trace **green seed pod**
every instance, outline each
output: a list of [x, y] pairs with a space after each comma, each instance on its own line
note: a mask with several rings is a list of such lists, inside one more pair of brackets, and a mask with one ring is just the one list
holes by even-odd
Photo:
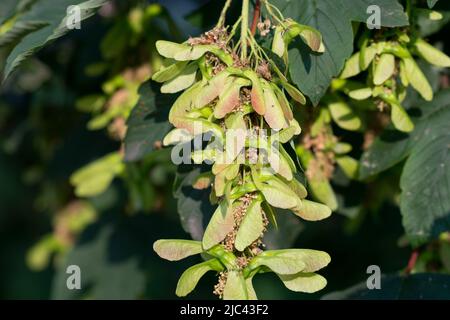
[[380, 56], [380, 57], [379, 61], [375, 63], [375, 67], [374, 72], [373, 81], [375, 85], [380, 85], [382, 84], [393, 76], [395, 69], [395, 58], [393, 54], [385, 53]]
[[262, 84], [260, 77], [254, 71], [250, 70], [245, 70], [244, 73], [245, 76], [252, 81], [251, 101], [253, 109], [260, 115], [264, 115], [266, 111], [266, 106]]
[[242, 78], [238, 78], [231, 76], [227, 78], [224, 90], [219, 96], [219, 100], [216, 105], [214, 109], [214, 116], [218, 119], [222, 119], [240, 104], [240, 91], [242, 87], [246, 86], [250, 86], [251, 82], [247, 80]]
[[275, 28], [274, 36], [272, 44], [272, 50], [275, 54], [281, 58], [285, 57], [286, 50], [286, 46], [284, 40], [284, 32], [285, 34], [284, 28], [280, 25]]
[[168, 81], [176, 77], [177, 76], [184, 70], [188, 63], [187, 61], [179, 62], [175, 62], [175, 61], [171, 59], [167, 59], [163, 64], [163, 65], [159, 71], [154, 74], [153, 73], [152, 80], [153, 80], [160, 83]]
[[450, 59], [447, 55], [421, 39], [418, 39], [414, 45], [419, 55], [425, 60], [431, 64], [441, 67], [446, 67], [446, 68], [450, 67]]
[[270, 127], [275, 130], [280, 130], [289, 127], [289, 124], [284, 115], [282, 108], [278, 99], [270, 83], [265, 80], [261, 79], [262, 87], [264, 95], [264, 99], [266, 106], [266, 111], [264, 115], [264, 118]]
[[195, 84], [198, 67], [197, 63], [191, 63], [186, 67], [175, 77], [164, 83], [161, 88], [161, 93], [176, 93], [186, 89]]
[[420, 94], [425, 100], [430, 101], [433, 99], [433, 91], [427, 79], [416, 63], [413, 58], [407, 58], [403, 60], [404, 64], [404, 68], [405, 74], [408, 80], [408, 81], [415, 90], [420, 93]]
[[240, 251], [244, 251], [246, 247], [250, 246], [253, 242], [259, 238], [263, 231], [264, 227], [262, 216], [261, 205], [261, 201], [253, 200], [250, 204], [247, 209], [243, 220], [237, 233], [235, 241], [235, 245], [236, 249]]

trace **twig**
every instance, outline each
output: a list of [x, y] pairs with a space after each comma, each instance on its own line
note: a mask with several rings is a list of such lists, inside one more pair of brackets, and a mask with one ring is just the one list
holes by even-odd
[[216, 26], [217, 27], [224, 27], [226, 16], [226, 14], [231, 4], [231, 1], [233, 0], [227, 0], [223, 8], [218, 22]]
[[419, 250], [417, 249], [412, 252], [408, 262], [408, 264], [406, 268], [405, 272], [408, 276], [411, 273], [415, 266], [419, 255]]
[[248, 30], [248, 26], [249, 6], [249, 0], [243, 0], [242, 3], [242, 9], [241, 36], [241, 59], [244, 60], [247, 58], [247, 53], [248, 45], [247, 40], [248, 42], [247, 35]]
[[254, 35], [256, 34], [256, 30], [258, 21], [260, 17], [261, 9], [261, 4], [260, 0], [256, 0], [252, 23], [251, 28], [251, 34]]

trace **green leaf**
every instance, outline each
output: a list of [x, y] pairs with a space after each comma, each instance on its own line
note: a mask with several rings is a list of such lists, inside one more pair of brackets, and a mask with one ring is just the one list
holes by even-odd
[[245, 283], [247, 290], [248, 300], [258, 300], [256, 293], [253, 286], [252, 279], [254, 277], [250, 277], [246, 279], [245, 278]]
[[176, 54], [180, 52], [187, 51], [189, 51], [191, 47], [189, 45], [185, 44], [181, 44], [169, 41], [163, 40], [159, 40], [157, 41], [156, 42], [156, 48], [159, 54], [166, 58], [171, 59], [175, 59]]
[[174, 78], [164, 83], [161, 87], [161, 93], [167, 94], [179, 92], [188, 88], [194, 84], [196, 79], [197, 69], [198, 71], [198, 64], [192, 63], [183, 70]]
[[323, 53], [325, 50], [321, 34], [315, 29], [306, 25], [294, 24], [288, 31], [290, 37], [294, 37], [298, 34], [311, 50], [316, 52]]
[[236, 205], [229, 205], [226, 200], [222, 200], [213, 215], [205, 231], [202, 242], [203, 247], [206, 251], [211, 248], [220, 242], [225, 238], [227, 234], [233, 230], [234, 222], [234, 217], [233, 212]]
[[12, 51], [8, 57], [4, 72], [4, 79], [6, 79], [16, 67], [28, 57], [50, 42], [66, 34], [69, 30], [66, 22], [70, 15], [67, 11], [67, 8], [72, 5], [78, 5], [81, 9], [81, 21], [82, 21], [92, 16], [98, 8], [104, 4], [107, 0], [91, 0], [87, 1], [79, 0], [60, 0], [55, 2], [54, 0], [40, 0], [33, 4], [31, 8], [17, 19], [16, 23], [20, 24], [24, 22], [28, 24], [33, 22], [45, 24], [45, 26], [24, 36]]
[[124, 166], [120, 153], [115, 152], [101, 158], [78, 170], [71, 176], [70, 181], [73, 186], [75, 186], [75, 192], [78, 197], [91, 197], [103, 193], [109, 186], [114, 178], [124, 170]]
[[336, 156], [336, 161], [339, 166], [348, 178], [353, 179], [357, 179], [358, 176], [359, 162], [353, 158], [349, 156], [338, 156], [337, 158]]
[[307, 196], [307, 191], [305, 187], [299, 180], [300, 179], [298, 174], [295, 174], [294, 177], [288, 184], [292, 191], [294, 191], [299, 198], [302, 199], [306, 198]]
[[99, 111], [105, 106], [106, 102], [106, 98], [104, 95], [94, 94], [93, 95], [89, 95], [81, 98], [76, 101], [76, 108], [81, 111], [84, 112], [97, 112]]
[[313, 273], [297, 273], [299, 274], [289, 275], [277, 274], [287, 288], [291, 290], [296, 292], [313, 293], [322, 290], [327, 284], [326, 279], [320, 275]]
[[241, 223], [235, 239], [235, 246], [237, 250], [242, 251], [260, 237], [264, 229], [263, 221], [262, 219], [261, 202], [256, 200], [251, 202], [251, 203], [247, 209], [244, 217]]
[[348, 95], [353, 99], [358, 100], [363, 100], [367, 99], [371, 97], [373, 93], [372, 88], [360, 88], [362, 89], [358, 89], [350, 91], [349, 91]]
[[41, 239], [29, 249], [26, 255], [26, 259], [28, 267], [34, 271], [42, 271], [46, 269], [49, 264], [53, 253], [58, 250], [61, 246], [61, 244], [54, 234], [51, 233], [45, 236]]
[[428, 119], [427, 128], [420, 140], [415, 142], [411, 154], [406, 163], [402, 173], [400, 184], [402, 191], [400, 205], [403, 218], [403, 224], [409, 238], [416, 244], [438, 237], [441, 233], [450, 230], [450, 171], [448, 167], [450, 163], [450, 109], [445, 109]]
[[337, 209], [338, 205], [335, 193], [329, 181], [325, 178], [315, 178], [309, 180], [309, 186], [314, 197], [316, 199], [320, 202], [323, 203], [327, 206], [333, 211]]
[[155, 81], [160, 82], [160, 83], [168, 81], [174, 78], [180, 74], [186, 67], [188, 63], [187, 61], [177, 62], [173, 60], [169, 59], [166, 63], [170, 63], [170, 65], [168, 66], [162, 66], [161, 69], [152, 75], [152, 80]]
[[245, 70], [244, 73], [245, 76], [252, 81], [251, 101], [252, 105], [252, 106], [257, 113], [261, 115], [265, 115], [266, 107], [264, 99], [264, 92], [262, 86], [261, 80], [257, 73], [252, 70]]
[[431, 19], [432, 14], [433, 16], [433, 11], [428, 9], [422, 9], [416, 8], [417, 20], [417, 24], [420, 28], [420, 35], [423, 37], [428, 37], [438, 32], [446, 25], [447, 25], [450, 20], [450, 11], [438, 12], [444, 17], [439, 20], [435, 20]]
[[216, 259], [212, 259], [195, 265], [185, 270], [181, 276], [178, 282], [176, 290], [176, 295], [179, 297], [184, 297], [194, 290], [197, 284], [202, 277], [209, 271], [217, 270], [220, 266], [220, 262]]
[[[136, 299], [144, 295], [147, 286], [151, 285], [147, 276], [150, 270], [156, 266], [161, 259], [152, 254], [148, 244], [154, 242], [156, 238], [162, 236], [161, 225], [161, 220], [156, 220], [149, 215], [137, 214], [125, 218], [120, 212], [103, 212], [99, 220], [87, 228], [79, 237], [75, 244], [60, 262], [62, 267], [57, 268], [53, 281], [51, 298], [60, 300], [77, 299], [110, 299], [114, 300], [127, 299]], [[68, 290], [66, 268], [71, 265], [78, 265], [81, 270], [81, 290]], [[167, 289], [161, 288], [167, 295], [171, 292]]]
[[[357, 75], [368, 68], [370, 64], [371, 64], [377, 53], [377, 49], [374, 45], [370, 47], [366, 48], [364, 52], [358, 52], [352, 55], [345, 63], [344, 68], [339, 76], [340, 79], [346, 79]], [[361, 57], [364, 53], [364, 66], [363, 64], [361, 69]]]
[[261, 79], [262, 88], [264, 93], [265, 109], [264, 118], [271, 129], [276, 130], [280, 130], [289, 127], [289, 125], [284, 115], [282, 108], [278, 99], [273, 89], [269, 83], [265, 80]]
[[261, 255], [264, 256], [289, 257], [297, 261], [301, 261], [304, 265], [304, 269], [300, 271], [308, 273], [315, 272], [325, 267], [330, 263], [331, 259], [328, 253], [322, 251], [307, 249], [284, 249], [282, 250], [272, 250], [263, 252]]
[[[302, 231], [305, 228], [300, 219], [293, 215], [290, 210], [286, 210], [275, 208], [273, 208], [274, 214], [276, 218], [276, 225], [273, 223], [269, 223], [268, 230], [265, 234], [263, 240], [267, 248], [271, 250], [284, 248], [293, 246], [298, 236]], [[271, 207], [266, 203], [264, 207], [265, 212], [269, 215]]]
[[450, 276], [443, 274], [424, 274], [415, 274], [408, 276], [396, 274], [386, 275], [381, 275], [381, 290], [368, 290], [366, 281], [342, 291], [334, 292], [326, 295], [321, 299], [332, 300], [350, 300], [354, 299], [359, 300], [396, 300], [441, 299], [446, 300], [450, 299], [450, 292], [448, 289], [450, 286]]
[[194, 240], [201, 240], [205, 231], [204, 221], [208, 221], [215, 209], [211, 204], [209, 198], [210, 188], [199, 190], [194, 188], [193, 186], [197, 179], [203, 172], [201, 167], [184, 165], [183, 166], [179, 166], [174, 185], [174, 196], [177, 200], [177, 208], [181, 223], [184, 230], [189, 233]]
[[293, 99], [301, 104], [306, 104], [306, 99], [304, 95], [294, 86], [287, 82], [283, 81], [282, 80], [282, 85], [289, 95]]
[[232, 270], [234, 271], [229, 271], [227, 277], [227, 281], [224, 288], [223, 295], [223, 300], [247, 300], [248, 296], [246, 284], [241, 272]]
[[403, 160], [408, 156], [415, 145], [424, 135], [427, 130], [433, 130], [432, 123], [428, 122], [430, 117], [435, 118], [434, 114], [439, 113], [440, 111], [450, 107], [450, 90], [445, 90], [438, 93], [432, 102], [421, 104], [419, 110], [422, 116], [413, 118], [412, 119], [415, 124], [415, 128], [413, 132], [409, 134], [396, 131], [391, 128], [387, 128], [374, 142], [367, 151], [364, 152], [360, 161], [359, 172], [360, 179], [366, 179], [367, 177], [375, 175], [392, 167]]
[[328, 106], [331, 116], [338, 126], [346, 130], [352, 131], [356, 131], [361, 128], [362, 124], [360, 117], [357, 115], [349, 104], [342, 100], [337, 101], [329, 102]]
[[427, 0], [428, 7], [430, 8], [430, 9], [434, 7], [438, 1], [439, 0]]
[[288, 255], [284, 256], [279, 254], [275, 251], [266, 251], [263, 255], [259, 255], [252, 259], [249, 265], [253, 270], [260, 266], [265, 266], [269, 268], [274, 272], [280, 274], [295, 274], [304, 270], [306, 266], [304, 262], [292, 256]]
[[338, 76], [342, 69], [345, 61], [353, 52], [353, 38], [352, 21], [357, 21], [365, 23], [368, 17], [367, 8], [371, 5], [377, 5], [382, 8], [381, 15], [381, 22], [383, 26], [392, 27], [407, 25], [408, 19], [402, 7], [397, 1], [387, 0], [343, 0], [339, 1], [333, 0], [275, 0], [271, 2], [280, 9], [285, 16], [291, 18], [299, 23], [310, 26], [318, 30], [322, 35], [325, 46], [325, 51], [322, 55], [314, 53], [304, 44], [300, 41], [292, 44], [289, 51], [289, 63], [292, 79], [302, 92], [308, 96], [316, 106], [328, 88], [332, 78]]
[[0, 2], [0, 24], [3, 24], [5, 20], [12, 16], [17, 6], [17, 0], [4, 0]]
[[223, 119], [226, 115], [230, 113], [239, 105], [240, 101], [240, 94], [242, 86], [249, 86], [250, 82], [246, 79], [234, 77], [228, 77], [227, 80], [226, 85], [222, 92], [219, 96], [219, 99], [214, 109], [214, 116], [218, 119]]
[[168, 115], [170, 108], [176, 97], [173, 95], [168, 95], [159, 93], [159, 88], [149, 81], [141, 85], [139, 92], [140, 98], [138, 103], [133, 109], [127, 123], [128, 128], [125, 140], [125, 160], [130, 162], [140, 160], [155, 149], [155, 143], [162, 142], [165, 135], [169, 132], [171, 125], [168, 121]]
[[154, 251], [162, 258], [168, 260], [172, 261], [176, 261], [181, 260], [189, 256], [201, 253], [203, 252], [202, 244], [198, 241], [187, 240], [169, 239], [162, 239], [155, 242], [153, 246]]
[[296, 194], [283, 182], [279, 179], [274, 177], [261, 184], [260, 188], [257, 186], [264, 196], [266, 201], [273, 206], [279, 208], [285, 209], [289, 209], [293, 208], [297, 206], [299, 200]]
[[352, 145], [348, 143], [339, 142], [334, 145], [333, 150], [337, 155], [343, 155], [347, 154], [352, 151]]
[[279, 24], [275, 29], [274, 35], [272, 43], [272, 47], [271, 49], [273, 53], [280, 57], [283, 57], [286, 51], [286, 44], [285, 44], [283, 35], [285, 31], [283, 27]]
[[302, 201], [302, 205], [299, 209], [295, 208], [293, 210], [294, 213], [303, 219], [309, 221], [317, 221], [322, 220], [328, 218], [331, 214], [331, 209], [325, 205], [315, 202], [304, 199]]
[[194, 46], [189, 46], [184, 50], [176, 52], [173, 58], [179, 61], [190, 61], [199, 59], [203, 56], [208, 52], [212, 53], [222, 60], [222, 61], [230, 67], [233, 63], [233, 59], [231, 55], [220, 48], [214, 45], [196, 45]]
[[396, 129], [397, 129], [403, 132], [409, 132], [413, 131], [414, 127], [414, 125], [409, 116], [402, 106], [398, 103], [391, 103], [391, 120]]
[[18, 21], [18, 18], [27, 11], [28, 11], [30, 7], [36, 0], [24, 0], [20, 1], [12, 0], [3, 0], [0, 5], [0, 47], [6, 47], [16, 43], [25, 36], [46, 26], [46, 23], [41, 21]]

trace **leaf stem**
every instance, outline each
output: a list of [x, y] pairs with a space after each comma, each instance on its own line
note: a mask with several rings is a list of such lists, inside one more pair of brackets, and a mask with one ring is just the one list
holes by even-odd
[[233, 38], [240, 23], [241, 23], [242, 17], [239, 17], [239, 18], [233, 26], [227, 39], [227, 43], [233, 39], [231, 38]]
[[[284, 26], [283, 22], [284, 18], [280, 11], [266, 0], [263, 0], [264, 2], [265, 7], [270, 16], [276, 20], [277, 22], [283, 26]], [[276, 10], [279, 17], [274, 13], [272, 9], [274, 9]]]
[[225, 4], [222, 10], [220, 17], [216, 26], [217, 27], [224, 27], [225, 24], [226, 14], [231, 4], [232, 0], [226, 0]]
[[244, 60], [247, 58], [247, 50], [248, 46], [247, 39], [249, 24], [249, 0], [243, 0], [241, 18], [242, 16], [241, 29], [241, 40], [240, 38], [241, 44], [241, 59]]

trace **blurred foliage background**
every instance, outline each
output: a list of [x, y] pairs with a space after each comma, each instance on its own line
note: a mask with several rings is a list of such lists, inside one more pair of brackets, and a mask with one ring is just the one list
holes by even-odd
[[[177, 209], [180, 200], [173, 195], [172, 186], [177, 170], [170, 160], [170, 151], [157, 144], [143, 147], [154, 151], [136, 161], [122, 161], [124, 139], [129, 116], [139, 99], [139, 88], [162, 63], [154, 48], [156, 39], [180, 41], [192, 35], [196, 35], [212, 26], [219, 15], [222, 3], [218, 1], [164, 0], [157, 2], [116, 0], [105, 3], [95, 16], [82, 22], [80, 30], [75, 30], [51, 43], [20, 65], [0, 88], [0, 299], [44, 299], [117, 298], [174, 299], [176, 283], [180, 275], [195, 259], [174, 263], [161, 260], [152, 250], [153, 241], [162, 238], [188, 238], [195, 232], [181, 225]], [[339, 199], [345, 199], [345, 203], [330, 219], [314, 224], [287, 218], [280, 221], [282, 232], [270, 234], [269, 243], [323, 250], [332, 255], [332, 262], [322, 273], [329, 281], [326, 289], [313, 295], [296, 294], [281, 286], [274, 275], [261, 276], [253, 283], [261, 299], [317, 299], [328, 293], [346, 288], [367, 279], [366, 268], [370, 265], [379, 265], [384, 275], [404, 270], [407, 266], [412, 250], [404, 236], [400, 211], [395, 199], [402, 166], [399, 164], [365, 183], [349, 181], [338, 169], [332, 182]], [[431, 242], [422, 250], [415, 268], [417, 272], [450, 272], [450, 243]], [[83, 290], [70, 291], [65, 287], [66, 265], [78, 264], [82, 271]], [[215, 280], [213, 275], [206, 275], [190, 298], [211, 298]], [[429, 36], [430, 43], [437, 43], [445, 52], [450, 53], [449, 25]], [[7, 68], [6, 56], [19, 39], [4, 39], [0, 26], [0, 70]], [[429, 69], [426, 74], [441, 88], [448, 87], [448, 71], [439, 73]], [[436, 8], [443, 11], [445, 23], [450, 19], [450, 7], [443, 1]], [[8, 15], [8, 1], [2, 1], [0, 8], [0, 22]], [[357, 144], [360, 137], [336, 130], [335, 135], [343, 134]], [[150, 131], [167, 130], [163, 124], [156, 123]]]

